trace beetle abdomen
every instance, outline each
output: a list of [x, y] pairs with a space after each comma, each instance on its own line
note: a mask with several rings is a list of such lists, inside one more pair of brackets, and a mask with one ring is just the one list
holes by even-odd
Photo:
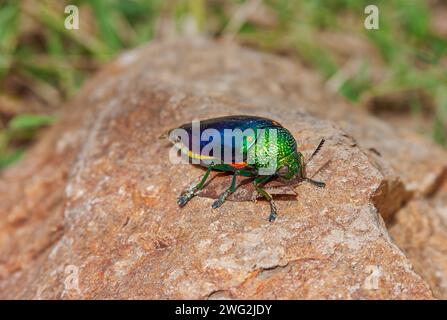
[[[280, 124], [273, 120], [260, 117], [237, 115], [209, 119], [198, 122], [187, 123], [177, 128], [186, 133], [188, 138], [186, 141], [173, 141], [171, 135], [175, 129], [169, 131], [171, 140], [184, 152], [187, 153], [190, 159], [206, 160], [209, 163], [212, 159], [216, 162], [227, 163], [231, 165], [235, 165], [235, 168], [242, 168], [246, 162], [248, 154], [248, 150], [255, 144], [261, 129], [279, 129], [283, 128]], [[215, 149], [206, 149], [215, 138], [219, 139], [220, 150], [219, 154], [215, 154]], [[244, 139], [237, 139], [234, 135], [242, 133]]]

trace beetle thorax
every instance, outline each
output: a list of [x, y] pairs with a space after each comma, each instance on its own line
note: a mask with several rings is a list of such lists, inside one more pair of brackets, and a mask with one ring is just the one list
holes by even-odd
[[283, 167], [286, 162], [292, 165], [299, 160], [299, 156], [296, 153], [296, 142], [294, 138], [286, 128], [274, 128], [265, 130], [263, 134], [258, 138], [255, 146], [248, 151], [249, 158], [254, 159], [255, 168], [263, 168], [274, 165], [275, 173], [279, 168]]
[[287, 179], [292, 179], [295, 175], [299, 174], [301, 177], [305, 176], [304, 158], [303, 156], [300, 152], [296, 151], [280, 161], [280, 168], [287, 168], [287, 171], [283, 174], [281, 176]]

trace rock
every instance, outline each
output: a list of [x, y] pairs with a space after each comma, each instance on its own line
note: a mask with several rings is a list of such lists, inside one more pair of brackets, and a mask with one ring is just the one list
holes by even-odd
[[[197, 41], [179, 63], [177, 52], [183, 50], [185, 43], [180, 41], [160, 43], [139, 51], [133, 51], [121, 57], [113, 67], [116, 70], [123, 70], [128, 65], [136, 62], [147, 71], [142, 78], [147, 81], [163, 82], [190, 92], [225, 99], [231, 97], [240, 101], [263, 106], [267, 108], [280, 104], [297, 111], [308, 112], [315, 116], [334, 122], [355, 139], [385, 177], [381, 188], [389, 191], [380, 192], [376, 204], [385, 220], [389, 220], [396, 211], [413, 196], [428, 195], [436, 190], [447, 172], [446, 153], [433, 143], [401, 128], [395, 128], [357, 108], [353, 108], [325, 88], [323, 83], [316, 73], [286, 59], [240, 48], [236, 46], [223, 43], [218, 46], [205, 41]], [[159, 58], [141, 61], [137, 58], [142, 55], [151, 55]], [[195, 81], [185, 81], [185, 79], [195, 79]]]
[[[318, 79], [310, 72], [285, 60], [234, 46], [200, 41], [156, 43], [125, 53], [87, 83], [70, 105], [59, 123], [52, 127], [21, 163], [4, 172], [0, 185], [0, 298], [171, 298], [225, 298], [422, 299], [433, 297], [428, 284], [413, 270], [410, 261], [392, 241], [378, 210], [389, 211], [389, 216], [416, 194], [424, 195], [438, 187], [439, 173], [446, 169], [437, 162], [439, 150], [432, 151], [422, 139], [415, 142], [378, 120], [356, 111], [349, 112], [359, 123], [346, 123], [335, 111], [323, 112], [324, 106], [349, 107], [327, 94]], [[217, 210], [211, 210], [212, 199], [197, 197], [180, 210], [175, 203], [177, 195], [204, 171], [191, 165], [174, 165], [168, 161], [169, 143], [156, 139], [165, 129], [199, 118], [215, 117], [229, 114], [253, 114], [275, 118], [292, 132], [306, 158], [323, 136], [328, 141], [307, 170], [328, 185], [324, 190], [305, 184], [295, 186], [296, 199], [277, 199], [279, 217], [273, 224], [267, 221], [269, 209], [265, 201], [229, 201]], [[415, 150], [405, 156], [399, 153], [414, 149], [431, 156], [416, 167], [424, 172], [403, 173], [398, 169], [410, 165]], [[394, 151], [403, 163], [390, 157], [392, 141], [399, 142]], [[211, 182], [220, 185], [229, 179], [222, 175]], [[386, 140], [372, 133], [379, 127]], [[430, 173], [432, 180], [421, 181], [421, 175]]]
[[396, 214], [395, 220], [390, 228], [390, 233], [398, 245], [412, 261], [417, 272], [423, 276], [431, 286], [436, 297], [441, 298], [447, 297], [447, 258], [446, 254], [447, 238], [447, 184], [432, 198], [428, 199], [417, 199], [413, 200]]

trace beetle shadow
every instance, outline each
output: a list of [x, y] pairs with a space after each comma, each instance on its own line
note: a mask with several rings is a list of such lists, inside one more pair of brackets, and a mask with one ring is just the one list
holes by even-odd
[[[212, 172], [210, 177], [205, 184], [202, 190], [197, 193], [197, 196], [206, 198], [217, 199], [219, 195], [230, 187], [232, 174], [231, 172]], [[227, 200], [239, 202], [244, 201], [253, 201], [257, 199], [264, 199], [258, 193], [253, 185], [254, 177], [236, 176], [236, 187], [235, 192], [228, 196]], [[282, 200], [295, 200], [296, 194], [292, 188], [277, 180], [277, 178], [273, 178], [272, 180], [263, 185], [264, 189], [272, 195], [275, 199]], [[196, 185], [200, 180], [203, 174], [197, 178], [191, 186]]]
[[[201, 191], [196, 194], [199, 196], [205, 197], [216, 198], [217, 199], [221, 192], [225, 191], [230, 186], [231, 182], [232, 172], [218, 171], [212, 171], [209, 178], [208, 178]], [[235, 193], [241, 188], [253, 181], [255, 179], [252, 177], [248, 177], [236, 176], [236, 188]], [[201, 179], [205, 173], [206, 169], [199, 165], [193, 165], [196, 167], [202, 169], [203, 173], [190, 185], [193, 186], [200, 182]], [[229, 200], [231, 200], [231, 196], [230, 194]], [[211, 189], [208, 192], [207, 189]]]

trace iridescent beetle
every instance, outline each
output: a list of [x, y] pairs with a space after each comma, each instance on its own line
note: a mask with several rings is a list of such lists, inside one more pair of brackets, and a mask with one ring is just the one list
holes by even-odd
[[[252, 177], [255, 190], [269, 202], [271, 211], [268, 221], [274, 221], [277, 215], [275, 204], [272, 197], [262, 186], [272, 178], [279, 177], [289, 180], [297, 174], [302, 179], [319, 187], [325, 187], [324, 183], [310, 179], [306, 175], [304, 157], [297, 149], [297, 144], [291, 133], [276, 121], [261, 117], [238, 115], [208, 119], [200, 122], [200, 130], [195, 134], [192, 123], [185, 124], [175, 129], [183, 129], [188, 134], [187, 143], [172, 135], [174, 128], [165, 133], [169, 136], [169, 140], [191, 160], [195, 160], [199, 165], [208, 168], [199, 183], [181, 194], [177, 200], [178, 206], [184, 206], [197, 192], [203, 188], [209, 175], [212, 170], [224, 171], [233, 173], [230, 186], [224, 191], [212, 205], [213, 209], [221, 206], [229, 195], [236, 190], [236, 176]], [[219, 132], [222, 152], [216, 155], [212, 154], [205, 155], [200, 152], [193, 152], [193, 142], [195, 138], [196, 145], [202, 150], [209, 141], [202, 141], [201, 135], [207, 128]], [[233, 131], [238, 129], [243, 131], [251, 129], [255, 136], [247, 135], [239, 144], [233, 139], [225, 139], [225, 133], [229, 130]], [[268, 164], [275, 163], [273, 172], [266, 175], [260, 173]], [[319, 151], [325, 142], [323, 138], [307, 162], [311, 160]], [[224, 158], [225, 152], [230, 152], [232, 156], [230, 160]], [[242, 155], [242, 161], [236, 161], [236, 152]], [[263, 136], [260, 138], [261, 132]]]

